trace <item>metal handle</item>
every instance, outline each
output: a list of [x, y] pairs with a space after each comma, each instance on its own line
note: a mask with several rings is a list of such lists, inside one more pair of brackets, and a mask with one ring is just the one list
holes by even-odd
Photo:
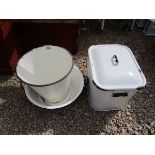
[[116, 55], [114, 55], [114, 57], [113, 55], [111, 60], [113, 65], [116, 66], [119, 64], [119, 63], [118, 59]]
[[128, 93], [126, 92], [122, 93], [113, 93], [113, 97], [124, 97], [128, 96]]
[[87, 87], [89, 83], [89, 78], [87, 76], [83, 75], [84, 79], [84, 86]]

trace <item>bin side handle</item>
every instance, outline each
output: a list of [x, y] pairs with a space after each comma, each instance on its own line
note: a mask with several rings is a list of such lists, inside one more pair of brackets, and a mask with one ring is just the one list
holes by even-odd
[[128, 95], [128, 93], [126, 92], [122, 93], [114, 93], [112, 94], [114, 98], [115, 97], [127, 97]]

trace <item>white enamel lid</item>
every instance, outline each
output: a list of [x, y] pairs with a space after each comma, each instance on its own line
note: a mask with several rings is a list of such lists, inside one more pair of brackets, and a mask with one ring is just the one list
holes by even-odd
[[71, 71], [73, 67], [73, 61], [72, 57], [69, 52], [65, 49], [57, 46], [46, 45], [38, 48], [36, 48], [34, 49], [22, 56], [18, 62], [16, 69], [17, 76], [24, 82], [30, 85], [39, 86], [44, 86], [56, 83], [57, 82], [58, 82], [67, 76]]
[[145, 86], [146, 85], [146, 81], [145, 77], [138, 64], [131, 50], [127, 47], [123, 45], [115, 44], [107, 44], [103, 45], [95, 45], [90, 47], [88, 51], [89, 59], [92, 72], [92, 77], [96, 85], [97, 85], [101, 88], [106, 90], [125, 89], [134, 89]]

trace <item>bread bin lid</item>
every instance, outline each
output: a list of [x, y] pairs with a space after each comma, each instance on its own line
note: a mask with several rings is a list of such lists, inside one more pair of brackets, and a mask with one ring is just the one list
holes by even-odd
[[145, 77], [132, 52], [127, 46], [116, 44], [105, 44], [103, 45], [94, 45], [89, 48], [88, 52], [92, 74], [93, 81], [94, 81], [96, 85], [102, 89], [106, 90], [125, 89], [134, 89], [145, 86], [146, 85], [146, 81]]

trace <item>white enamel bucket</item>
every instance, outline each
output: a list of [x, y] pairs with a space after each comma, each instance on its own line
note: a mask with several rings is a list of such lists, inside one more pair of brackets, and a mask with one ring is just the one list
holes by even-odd
[[21, 81], [27, 84], [33, 89], [49, 103], [49, 105], [55, 103], [59, 102], [63, 100], [67, 97], [68, 93], [69, 86], [70, 80], [70, 74], [73, 68], [73, 61], [72, 57], [69, 52], [65, 49], [57, 46], [47, 45], [41, 47], [33, 49], [20, 58], [18, 62], [16, 67], [16, 71], [17, 75]]

